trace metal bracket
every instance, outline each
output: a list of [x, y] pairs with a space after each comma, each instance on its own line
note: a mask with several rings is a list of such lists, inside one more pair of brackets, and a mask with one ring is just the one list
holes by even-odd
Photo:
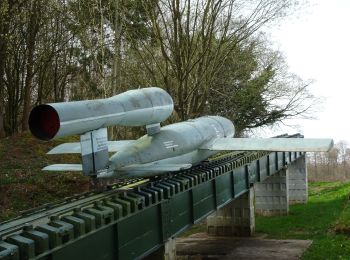
[[146, 130], [148, 135], [150, 135], [150, 136], [155, 134], [159, 132], [160, 130], [160, 123], [156, 123], [154, 124], [146, 125]]

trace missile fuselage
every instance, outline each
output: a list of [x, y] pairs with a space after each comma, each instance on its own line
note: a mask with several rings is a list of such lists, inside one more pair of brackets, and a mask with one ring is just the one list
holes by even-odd
[[[169, 125], [161, 128], [160, 132], [152, 136], [146, 135], [140, 138], [135, 143], [125, 147], [110, 158], [110, 166], [116, 176], [124, 173], [136, 177], [137, 173], [133, 173], [129, 166], [140, 164], [157, 163], [166, 165], [171, 164], [185, 163], [194, 165], [206, 159], [217, 152], [202, 150], [198, 148], [216, 138], [220, 138], [224, 137], [231, 138], [234, 136], [234, 126], [232, 122], [224, 117], [214, 116], [208, 116]], [[145, 175], [144, 171], [142, 174]]]

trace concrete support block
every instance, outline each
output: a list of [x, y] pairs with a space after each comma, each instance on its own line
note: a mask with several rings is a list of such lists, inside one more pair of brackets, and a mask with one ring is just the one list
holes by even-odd
[[254, 185], [255, 193], [255, 213], [266, 216], [281, 215], [287, 215], [289, 210], [289, 204], [288, 181], [288, 173], [286, 169], [282, 169], [282, 170], [263, 181]]
[[308, 177], [306, 164], [305, 155], [296, 160], [288, 166], [287, 170], [288, 180], [289, 199], [289, 203], [293, 204], [302, 203], [307, 203], [308, 197]]
[[239, 197], [235, 199], [224, 207], [218, 210], [207, 218], [207, 230], [208, 234], [216, 236], [250, 236], [254, 233], [255, 229], [254, 201], [254, 190], [252, 187], [249, 191], [243, 194]]
[[144, 259], [149, 260], [176, 260], [176, 242], [175, 238], [170, 238], [164, 243], [165, 244], [156, 251], [144, 258]]

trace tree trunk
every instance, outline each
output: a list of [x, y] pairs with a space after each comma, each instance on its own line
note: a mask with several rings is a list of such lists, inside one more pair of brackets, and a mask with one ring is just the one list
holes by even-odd
[[[4, 81], [4, 74], [6, 55], [6, 40], [2, 41], [0, 41], [0, 138], [5, 136], [4, 120], [5, 108], [4, 90], [5, 86]], [[3, 28], [0, 28], [0, 34], [4, 35], [3, 34], [4, 31]]]
[[[7, 14], [2, 17], [0, 17], [0, 35], [2, 36], [0, 39], [0, 138], [5, 136], [6, 134], [4, 125], [5, 111], [5, 99], [4, 97], [5, 93], [4, 88], [5, 90], [5, 81], [4, 77], [5, 73], [5, 65], [7, 58], [7, 38], [9, 30], [9, 22], [8, 18], [10, 17], [10, 13], [12, 9], [12, 5], [13, 5], [11, 1], [9, 1], [8, 4], [8, 9], [6, 13]], [[0, 8], [2, 8], [2, 5], [0, 5]]]
[[34, 61], [34, 57], [36, 37], [39, 29], [39, 23], [38, 19], [39, 13], [39, 5], [37, 1], [33, 1], [31, 11], [30, 17], [28, 25], [28, 32], [27, 45], [28, 55], [26, 67], [26, 74], [24, 90], [24, 97], [22, 121], [22, 131], [28, 130], [28, 122], [30, 110], [31, 102], [32, 84], [34, 73], [33, 74]]
[[114, 39], [114, 50], [115, 52], [113, 62], [112, 80], [111, 93], [113, 95], [120, 91], [121, 85], [121, 41], [122, 29], [120, 13], [121, 0], [115, 0], [114, 3], [115, 12], [114, 15], [114, 30], [115, 34]]

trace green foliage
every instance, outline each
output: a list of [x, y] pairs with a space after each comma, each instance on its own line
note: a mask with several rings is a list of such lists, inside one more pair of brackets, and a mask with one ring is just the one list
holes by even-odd
[[336, 228], [341, 222], [344, 226], [348, 224], [349, 208], [350, 203], [348, 197], [350, 193], [350, 183], [344, 183], [338, 182], [336, 183], [311, 183], [309, 187], [310, 190], [308, 203], [304, 205], [291, 205], [289, 215], [281, 217], [262, 217], [260, 216], [256, 218], [256, 228], [257, 232], [267, 233], [269, 238], [286, 239], [311, 239], [313, 242], [309, 249], [304, 253], [303, 259], [347, 259], [350, 254], [350, 239], [345, 235], [336, 233]]
[[[339, 217], [335, 223], [334, 228], [336, 233], [341, 234], [345, 234], [349, 236], [350, 234], [350, 201], [347, 201], [347, 202], [344, 207], [344, 208]], [[347, 197], [348, 200], [350, 200], [350, 192]]]

